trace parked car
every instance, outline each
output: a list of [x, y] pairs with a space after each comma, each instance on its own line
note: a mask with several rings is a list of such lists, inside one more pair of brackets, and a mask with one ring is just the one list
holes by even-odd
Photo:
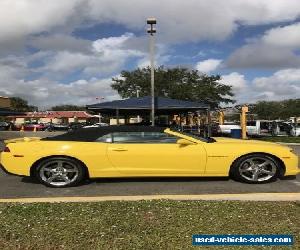
[[[266, 120], [255, 120], [253, 121], [247, 121], [246, 126], [247, 131], [247, 135], [252, 136], [257, 136], [271, 134], [272, 132], [272, 121]], [[218, 132], [222, 134], [229, 134], [231, 133], [231, 129], [241, 129], [241, 127], [239, 123], [226, 123], [223, 125], [219, 125], [219, 127]]]
[[96, 123], [94, 124], [85, 126], [82, 128], [94, 128], [106, 126], [109, 126], [109, 124], [105, 123]]
[[58, 124], [50, 123], [45, 125], [47, 126], [45, 130], [50, 132], [55, 131], [67, 131], [69, 129], [69, 125], [63, 124]]
[[41, 123], [27, 123], [29, 124], [25, 124], [24, 127], [24, 131], [34, 131], [35, 128], [36, 130], [37, 131], [43, 131], [48, 127], [45, 124]]
[[76, 130], [82, 128], [86, 125], [86, 123], [72, 122], [71, 122], [68, 127], [68, 130], [71, 131]]
[[296, 124], [295, 123], [292, 127], [291, 132], [290, 132], [292, 136], [300, 136], [300, 123]]
[[290, 122], [280, 121], [274, 121], [272, 124], [272, 135], [281, 136], [291, 135], [292, 129], [292, 124]]
[[0, 122], [0, 129], [1, 131], [6, 130], [8, 130], [11, 125], [11, 123], [7, 122]]
[[0, 163], [9, 173], [35, 178], [43, 184], [52, 187], [63, 187], [77, 185], [87, 178], [108, 177], [163, 177], [180, 176], [189, 177], [229, 176], [236, 180], [253, 184], [270, 182], [285, 176], [294, 176], [300, 173], [298, 166], [298, 156], [288, 147], [274, 143], [251, 140], [243, 140], [227, 138], [205, 138], [172, 130], [168, 128], [139, 126], [127, 126], [108, 126], [96, 128], [87, 128], [65, 133], [57, 136], [44, 138], [31, 137], [6, 140], [4, 149], [0, 156]]

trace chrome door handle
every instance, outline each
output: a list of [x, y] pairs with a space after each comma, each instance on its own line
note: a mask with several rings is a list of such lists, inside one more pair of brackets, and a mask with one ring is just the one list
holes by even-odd
[[124, 151], [129, 151], [127, 149], [123, 148], [109, 148], [109, 150], [114, 151], [119, 151], [117, 152]]

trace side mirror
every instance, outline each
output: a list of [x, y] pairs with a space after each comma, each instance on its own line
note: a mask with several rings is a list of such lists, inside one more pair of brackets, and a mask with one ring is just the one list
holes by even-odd
[[194, 145], [195, 143], [185, 139], [178, 139], [177, 142], [177, 144], [184, 146], [190, 145]]

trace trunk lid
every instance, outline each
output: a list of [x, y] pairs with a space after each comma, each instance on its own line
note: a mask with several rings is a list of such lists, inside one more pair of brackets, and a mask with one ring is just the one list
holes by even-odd
[[4, 141], [5, 144], [11, 143], [26, 142], [37, 141], [41, 139], [41, 137], [23, 137], [21, 138], [17, 138], [5, 140]]

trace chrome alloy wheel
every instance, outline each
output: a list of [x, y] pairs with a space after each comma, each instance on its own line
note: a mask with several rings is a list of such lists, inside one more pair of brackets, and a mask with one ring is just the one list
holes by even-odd
[[239, 169], [239, 174], [240, 172], [241, 177], [249, 181], [256, 182], [261, 182], [269, 180], [276, 175], [277, 170], [276, 163], [271, 159], [267, 157], [262, 157], [254, 156], [248, 158], [241, 162]]
[[42, 180], [43, 181], [49, 185], [59, 187], [68, 185], [77, 180], [79, 172], [78, 167], [72, 162], [67, 160], [59, 159], [51, 160], [53, 161], [46, 162], [48, 163], [42, 165], [39, 171], [39, 175]]

